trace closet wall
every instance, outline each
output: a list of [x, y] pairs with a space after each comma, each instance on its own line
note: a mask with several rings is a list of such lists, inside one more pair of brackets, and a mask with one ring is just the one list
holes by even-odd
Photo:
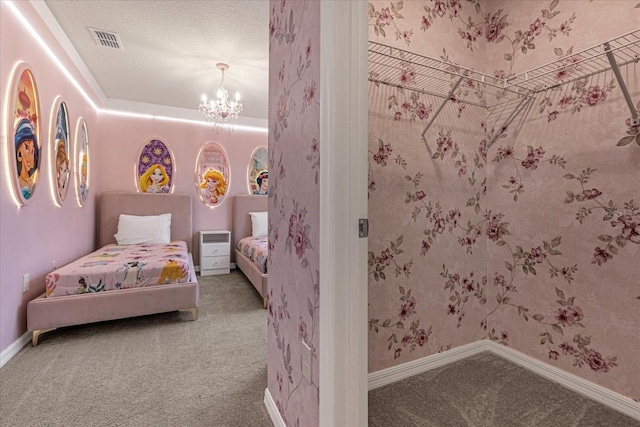
[[[490, 111], [450, 101], [427, 132], [425, 145], [419, 136], [441, 99], [370, 83], [370, 147], [369, 368], [372, 372], [485, 338], [501, 343], [636, 400], [640, 397], [640, 369], [636, 364], [640, 337], [640, 290], [638, 258], [640, 254], [640, 175], [637, 170], [640, 159], [640, 147], [635, 142], [618, 148], [617, 142], [631, 131], [624, 120], [631, 115], [611, 71], [537, 94], [531, 106], [510, 125], [503, 137], [487, 150], [493, 123], [485, 121]], [[369, 39], [499, 76], [522, 72], [636, 29], [640, 11], [635, 2], [621, 1], [478, 1], [370, 2]], [[640, 101], [637, 64], [621, 68], [634, 102]], [[474, 99], [476, 86], [469, 85], [467, 99]], [[410, 79], [412, 73], [400, 70], [398, 79]]]

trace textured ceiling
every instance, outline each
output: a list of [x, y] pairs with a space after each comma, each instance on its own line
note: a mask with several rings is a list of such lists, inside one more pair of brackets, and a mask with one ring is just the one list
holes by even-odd
[[[214, 64], [225, 61], [231, 67], [225, 73], [224, 85], [232, 95], [237, 91], [241, 92], [244, 108], [242, 117], [267, 120], [268, 90], [268, 0], [226, 0], [210, 1], [188, 0], [167, 1], [163, 0], [44, 0], [47, 6], [107, 98], [109, 105], [126, 105], [127, 101], [153, 105], [154, 110], [162, 106], [196, 111], [203, 91], [213, 94], [220, 84], [221, 74]], [[106, 48], [96, 45], [89, 31], [88, 27], [118, 33], [125, 51]]]

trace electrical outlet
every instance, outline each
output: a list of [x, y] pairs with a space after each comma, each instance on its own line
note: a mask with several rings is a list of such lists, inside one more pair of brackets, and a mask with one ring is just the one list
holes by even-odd
[[56, 268], [56, 261], [54, 260], [55, 261], [51, 261], [51, 271], [54, 271]]
[[23, 277], [23, 293], [27, 292], [29, 289], [29, 282], [30, 278], [29, 274], [24, 274]]
[[302, 374], [311, 384], [312, 380], [312, 352], [309, 346], [304, 342], [302, 342]]

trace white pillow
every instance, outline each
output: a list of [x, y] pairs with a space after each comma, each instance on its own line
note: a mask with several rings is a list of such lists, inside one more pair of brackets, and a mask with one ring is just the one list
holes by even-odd
[[251, 220], [252, 226], [252, 237], [264, 236], [268, 235], [268, 212], [249, 212]]
[[118, 225], [118, 231], [114, 236], [118, 245], [146, 244], [161, 243], [169, 243], [170, 239], [171, 213], [154, 216], [139, 216], [120, 214]]

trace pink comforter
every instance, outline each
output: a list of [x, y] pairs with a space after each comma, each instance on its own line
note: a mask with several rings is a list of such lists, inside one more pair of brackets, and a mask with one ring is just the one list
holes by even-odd
[[256, 264], [261, 271], [266, 274], [267, 272], [268, 246], [268, 236], [259, 236], [257, 237], [246, 237], [238, 241], [237, 248]]
[[187, 245], [182, 241], [175, 241], [168, 244], [140, 245], [108, 245], [69, 264], [48, 274], [46, 278], [46, 297], [105, 291], [174, 283], [183, 283], [195, 280], [189, 266], [189, 257]]

